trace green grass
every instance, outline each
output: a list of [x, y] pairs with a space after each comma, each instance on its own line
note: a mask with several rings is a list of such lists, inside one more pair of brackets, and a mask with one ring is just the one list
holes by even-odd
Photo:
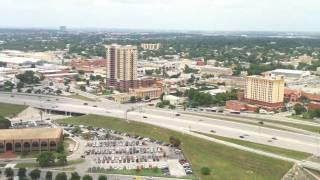
[[286, 149], [282, 148], [275, 147], [262, 144], [255, 143], [238, 139], [236, 139], [225, 137], [215, 135], [211, 134], [196, 132], [197, 133], [211, 137], [221, 140], [241, 145], [252, 148], [277, 154], [284, 156], [301, 160], [305, 159], [311, 156], [312, 156], [312, 154], [296, 151]]
[[[38, 163], [37, 162], [34, 162], [30, 163], [17, 163], [15, 166], [15, 168], [38, 168], [40, 167]], [[72, 165], [84, 163], [86, 161], [82, 159], [78, 159], [69, 161], [68, 160], [68, 164], [64, 166], [54, 165], [49, 167], [64, 167]]]
[[85, 101], [91, 101], [92, 102], [96, 100], [87, 97], [76, 94], [74, 95], [67, 96], [67, 97], [75, 99], [77, 99]]
[[146, 169], [141, 169], [139, 172], [133, 169], [119, 170], [115, 169], [109, 170], [102, 170], [96, 171], [94, 172], [99, 173], [116, 174], [131, 175], [148, 176], [156, 176], [160, 177], [163, 176], [163, 175], [160, 169], [154, 169], [144, 168]]
[[[278, 124], [290, 127], [304, 130], [317, 133], [320, 133], [320, 127], [310, 125], [306, 125], [294, 123], [280, 121], [261, 119], [263, 118], [244, 117], [239, 116], [235, 117], [234, 115], [230, 115], [226, 116], [222, 115], [216, 115], [212, 114], [206, 115], [196, 114], [196, 115], [205, 117], [210, 118], [214, 118], [229, 121], [237, 122], [242, 123], [259, 126], [258, 122], [263, 121], [266, 123], [271, 123]], [[286, 128], [277, 127], [276, 125], [264, 124], [263, 127], [267, 127], [275, 129], [283, 130], [292, 132], [294, 130], [284, 129]], [[194, 113], [184, 113], [187, 114], [195, 115]], [[250, 120], [253, 122], [244, 121], [246, 120]], [[232, 117], [238, 118], [240, 119], [235, 119]]]
[[[190, 162], [195, 174], [203, 180], [222, 179], [226, 180], [230, 179], [243, 180], [253, 179], [260, 180], [280, 180], [286, 172], [292, 167], [292, 163], [240, 150], [216, 143], [192, 136], [166, 129], [142, 123], [132, 121], [128, 123], [122, 119], [92, 115], [86, 115], [86, 116], [67, 118], [69, 119], [58, 120], [59, 123], [80, 125], [80, 124], [88, 126], [107, 128], [123, 132], [126, 132], [133, 135], [134, 134], [152, 138], [163, 141], [168, 142], [170, 136], [174, 136], [178, 138], [182, 141], [181, 147], [186, 157]], [[213, 170], [209, 176], [201, 175], [200, 170], [203, 167], [208, 167]]]
[[4, 103], [0, 103], [0, 116], [7, 117], [13, 117], [15, 116], [27, 108], [27, 106], [11, 104]]

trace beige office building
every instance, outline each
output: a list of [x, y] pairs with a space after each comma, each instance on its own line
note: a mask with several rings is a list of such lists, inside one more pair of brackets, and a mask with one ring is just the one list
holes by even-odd
[[284, 77], [282, 76], [247, 76], [246, 79], [245, 84], [244, 99], [249, 102], [259, 104], [264, 106], [273, 107], [280, 107], [283, 105], [284, 95]]
[[137, 67], [138, 51], [136, 46], [127, 45], [125, 46], [120, 45], [116, 44], [111, 44], [113, 45], [109, 45], [105, 46], [106, 50], [106, 58], [107, 62], [106, 65], [107, 71], [106, 69], [107, 86], [111, 88], [127, 91], [131, 88], [137, 88], [138, 86], [137, 73]]

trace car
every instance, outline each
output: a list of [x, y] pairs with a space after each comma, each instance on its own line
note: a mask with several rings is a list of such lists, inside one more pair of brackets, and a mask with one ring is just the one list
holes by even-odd
[[97, 105], [92, 106], [95, 107], [97, 107]]
[[271, 143], [272, 141], [273, 140], [269, 140], [267, 141]]
[[241, 135], [241, 136], [238, 137], [243, 138], [245, 137]]
[[211, 133], [216, 133], [216, 131], [214, 130], [210, 130]]
[[178, 114], [177, 112], [176, 116], [180, 116], [179, 112]]
[[147, 118], [147, 116], [143, 116], [143, 118]]
[[279, 140], [275, 137], [272, 137], [273, 140]]
[[83, 105], [88, 105], [88, 103], [83, 103]]

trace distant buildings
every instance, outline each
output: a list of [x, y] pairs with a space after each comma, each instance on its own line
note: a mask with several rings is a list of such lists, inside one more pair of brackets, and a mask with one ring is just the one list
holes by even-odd
[[106, 76], [107, 87], [124, 91], [128, 91], [131, 88], [137, 88], [139, 84], [138, 85], [137, 74], [137, 67], [138, 51], [136, 46], [127, 45], [125, 46], [114, 44], [106, 46], [105, 45], [106, 51], [106, 70], [107, 78]]
[[268, 107], [274, 108], [278, 108], [283, 106], [284, 94], [284, 77], [282, 76], [248, 76], [246, 78], [244, 94], [244, 100], [250, 103], [257, 104]]
[[277, 69], [270, 72], [270, 74], [274, 76], [280, 76], [278, 75], [284, 76], [287, 81], [287, 79], [290, 80], [299, 79], [309, 77], [311, 75], [310, 71], [295, 70], [287, 69]]
[[145, 50], [159, 50], [161, 46], [161, 44], [160, 43], [150, 44], [143, 43], [142, 45], [141, 43], [141, 47]]
[[59, 29], [61, 31], [67, 31], [67, 27], [65, 26], [60, 26]]
[[210, 66], [206, 65], [208, 66], [202, 66], [200, 69], [201, 76], [202, 75], [211, 75], [215, 77], [224, 76], [230, 76], [234, 73], [233, 72], [231, 68], [220, 67]]
[[146, 99], [144, 98], [149, 97], [149, 99], [159, 99], [162, 93], [163, 93], [163, 89], [158, 87], [151, 87], [149, 88], [143, 88], [133, 89], [129, 89], [129, 92], [127, 93], [114, 94], [112, 97], [113, 98], [115, 102], [120, 103], [126, 103], [130, 101], [130, 97], [133, 96], [137, 98]]

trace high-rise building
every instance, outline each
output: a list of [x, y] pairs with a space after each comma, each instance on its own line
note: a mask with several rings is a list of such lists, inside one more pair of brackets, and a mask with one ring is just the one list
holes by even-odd
[[130, 87], [131, 88], [137, 88], [139, 85], [137, 78], [137, 67], [138, 51], [136, 46], [127, 45], [125, 46], [120, 45], [116, 44], [111, 44], [113, 45], [109, 45], [105, 46], [106, 50], [106, 58], [107, 64], [106, 62], [107, 71], [106, 69], [107, 78], [106, 83], [109, 88], [118, 89], [124, 91], [128, 91]]
[[284, 95], [284, 77], [282, 76], [247, 76], [246, 79], [245, 83], [244, 100], [248, 102], [270, 107], [280, 107], [283, 105]]

